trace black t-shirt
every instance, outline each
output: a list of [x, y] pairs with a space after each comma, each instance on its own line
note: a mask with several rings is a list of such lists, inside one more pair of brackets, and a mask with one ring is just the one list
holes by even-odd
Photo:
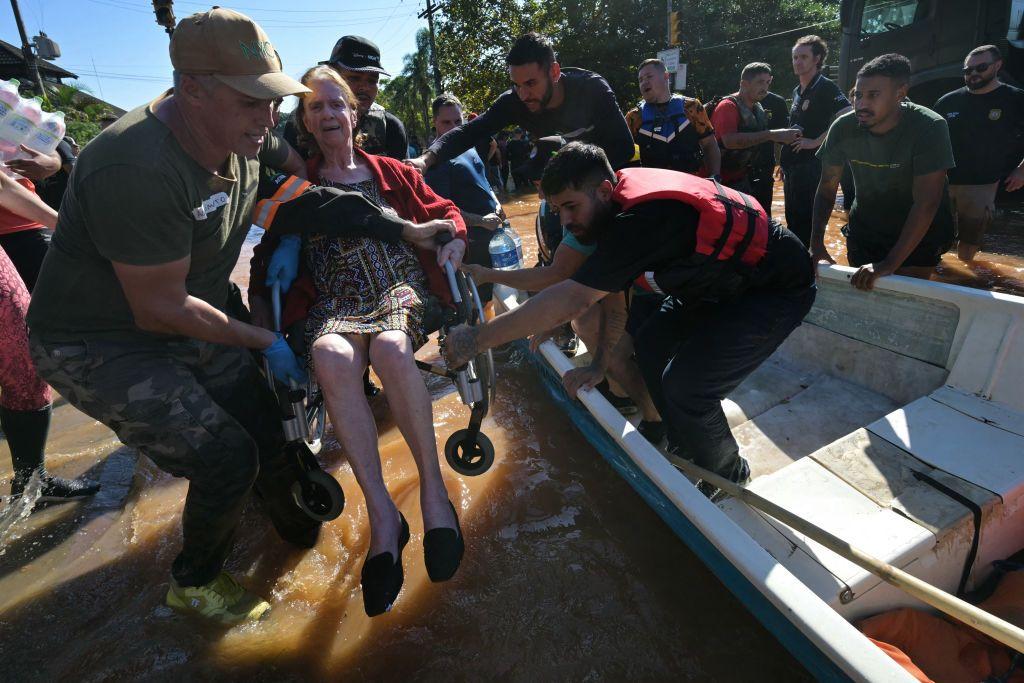
[[531, 149], [530, 143], [524, 139], [513, 139], [508, 140], [507, 147], [507, 162], [511, 165], [512, 169], [516, 169], [528, 160]]
[[562, 69], [561, 81], [564, 86], [564, 101], [560, 107], [532, 113], [512, 90], [506, 91], [482, 114], [472, 121], [452, 130], [435, 140], [429, 149], [441, 162], [453, 158], [483, 140], [508, 127], [523, 127], [534, 140], [547, 136], [560, 135], [568, 141], [579, 140], [597, 145], [604, 150], [613, 168], [617, 169], [626, 165], [634, 154], [633, 138], [618, 105], [614, 93], [604, 78], [595, 73], [581, 69], [566, 67]]
[[36, 193], [49, 207], [59, 211], [61, 202], [67, 187], [70, 173], [64, 169], [75, 164], [76, 158], [69, 143], [62, 139], [56, 150], [61, 160], [61, 167], [54, 175], [36, 183]]
[[[609, 292], [624, 290], [639, 276], [652, 271], [657, 281], [659, 271], [671, 268], [681, 260], [692, 256], [696, 247], [696, 233], [699, 215], [693, 207], [675, 200], [654, 200], [637, 205], [614, 216], [597, 243], [597, 247], [571, 279], [588, 287]], [[791, 289], [807, 287], [813, 282], [814, 276], [809, 254], [798, 238], [780, 225], [773, 223], [765, 257], [757, 267], [749, 283], [750, 287], [762, 288]]]
[[989, 93], [974, 94], [964, 87], [944, 95], [936, 104], [935, 111], [947, 120], [956, 166], [948, 172], [949, 182], [956, 185], [990, 184], [999, 181], [1018, 165], [1024, 152], [1024, 90], [1004, 84]]
[[[769, 129], [780, 129], [789, 127], [789, 106], [783, 97], [773, 92], [769, 92], [761, 102], [766, 115]], [[772, 165], [776, 162], [775, 149], [775, 143], [770, 142], [765, 144], [764, 151], [761, 158], [771, 160]]]
[[[834, 82], [819, 74], [802, 93], [799, 85], [793, 90], [793, 102], [789, 117], [790, 126], [798, 126], [802, 128], [804, 138], [817, 138], [826, 132], [838, 112], [850, 106], [849, 100]], [[783, 146], [780, 163], [785, 166], [814, 160], [815, 150], [794, 151], [788, 146]]]

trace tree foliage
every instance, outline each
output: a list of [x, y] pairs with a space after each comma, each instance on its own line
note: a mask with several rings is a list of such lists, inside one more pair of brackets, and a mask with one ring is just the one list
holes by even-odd
[[417, 51], [405, 56], [402, 72], [384, 83], [378, 99], [382, 106], [403, 121], [410, 139], [415, 134], [422, 142], [428, 139], [431, 126], [430, 104], [434, 96], [430, 66], [430, 47], [429, 34], [426, 29], [421, 29], [416, 36]]
[[42, 108], [46, 111], [60, 111], [65, 114], [66, 134], [74, 139], [82, 148], [101, 131], [100, 120], [103, 115], [109, 113], [110, 109], [92, 98], [87, 89], [81, 86], [63, 84], [49, 91], [47, 99], [43, 101]]
[[[494, 0], [485, 4], [474, 0], [449, 0], [437, 21], [438, 56], [445, 87], [461, 98], [470, 110], [483, 111], [509, 84], [503, 57], [516, 36], [533, 29], [553, 37], [561, 65], [587, 68], [602, 74], [614, 88], [624, 109], [633, 106], [639, 98], [635, 66], [666, 46], [666, 4], [658, 0]], [[683, 60], [690, 63], [686, 93], [705, 98], [735, 91], [742, 66], [753, 61], [767, 61], [774, 67], [776, 79], [773, 89], [788, 95], [796, 81], [789, 67], [791, 46], [798, 36], [817, 32], [833, 46], [832, 64], [838, 54], [838, 0], [705, 0], [699, 3], [681, 2], [684, 31]]]

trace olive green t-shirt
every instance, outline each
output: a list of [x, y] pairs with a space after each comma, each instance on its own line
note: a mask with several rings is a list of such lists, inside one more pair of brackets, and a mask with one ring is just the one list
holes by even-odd
[[[251, 223], [250, 218], [256, 198], [260, 161], [231, 154], [219, 175], [208, 172], [183, 150], [167, 126], [152, 112], [152, 104], [131, 111], [93, 140], [81, 153], [69, 181], [53, 238], [34, 291], [27, 319], [32, 332], [49, 341], [71, 341], [95, 339], [129, 340], [159, 336], [139, 330], [111, 262], [140, 266], [158, 265], [192, 257], [186, 283], [188, 293], [224, 311], [229, 291], [229, 278]], [[289, 149], [278, 137], [268, 134], [258, 159], [271, 166], [283, 164]]]
[[[943, 117], [920, 105], [904, 101], [901, 119], [897, 126], [883, 135], [876, 135], [859, 126], [854, 112], [847, 113], [834, 121], [817, 155], [825, 165], [841, 166], [849, 162], [854, 176], [856, 195], [850, 214], [850, 233], [868, 233], [872, 236], [891, 238], [900, 234], [913, 202], [913, 182], [915, 177], [955, 167], [947, 124]], [[949, 209], [948, 192], [944, 189], [942, 203], [933, 222], [933, 230], [943, 232], [952, 231], [952, 216]]]

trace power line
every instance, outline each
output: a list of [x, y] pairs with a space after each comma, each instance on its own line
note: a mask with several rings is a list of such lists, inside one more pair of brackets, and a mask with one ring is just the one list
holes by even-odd
[[86, 0], [89, 2], [95, 4], [123, 10], [136, 12], [142, 14], [151, 14], [150, 10], [143, 9], [133, 5], [119, 4], [113, 0]]
[[[273, 12], [293, 14], [329, 14], [352, 13], [372, 11], [379, 11], [401, 7], [403, 5], [399, 4], [398, 5], [360, 9], [324, 10], [312, 10], [280, 9], [248, 7], [232, 6], [232, 9], [239, 11], [268, 12]], [[207, 8], [211, 5], [208, 3], [178, 0], [178, 4], [197, 6]]]
[[697, 47], [692, 51], [702, 51], [731, 46], [740, 44], [783, 35], [808, 29], [822, 26], [838, 22], [838, 18], [800, 27], [789, 29], [772, 34], [768, 34], [747, 39], [705, 47]]
[[[311, 29], [345, 28], [351, 26], [362, 26], [384, 22], [390, 19], [402, 5], [357, 10], [298, 10], [294, 12], [314, 12], [337, 15], [349, 12], [358, 12], [364, 14], [377, 12], [379, 14], [347, 19], [340, 16], [334, 17], [334, 22], [327, 18], [293, 19], [277, 16], [254, 16], [250, 17], [264, 28], [283, 29], [292, 29], [296, 28]], [[127, 4], [126, 0], [88, 0], [88, 2], [101, 6], [144, 14], [152, 14], [149, 10], [141, 9], [136, 5]], [[257, 12], [280, 12], [285, 10], [269, 10], [250, 8]], [[398, 17], [413, 16], [415, 13], [402, 13]], [[210, 6], [203, 4], [204, 8]]]

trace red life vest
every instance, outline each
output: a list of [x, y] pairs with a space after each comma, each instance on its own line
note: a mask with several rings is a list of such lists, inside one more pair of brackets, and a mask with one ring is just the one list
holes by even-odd
[[[718, 181], [670, 170], [650, 168], [628, 168], [617, 172], [618, 182], [611, 198], [625, 211], [636, 205], [655, 200], [675, 200], [692, 206], [699, 214], [694, 255], [674, 265], [672, 274], [666, 279], [672, 283], [671, 289], [690, 288], [690, 282], [705, 288], [720, 278], [724, 269], [736, 273], [751, 272], [766, 255], [770, 229], [767, 215], [758, 202], [748, 195], [721, 185]], [[657, 285], [653, 272], [643, 274], [636, 279], [636, 284], [646, 290], [661, 293], [672, 291]]]

